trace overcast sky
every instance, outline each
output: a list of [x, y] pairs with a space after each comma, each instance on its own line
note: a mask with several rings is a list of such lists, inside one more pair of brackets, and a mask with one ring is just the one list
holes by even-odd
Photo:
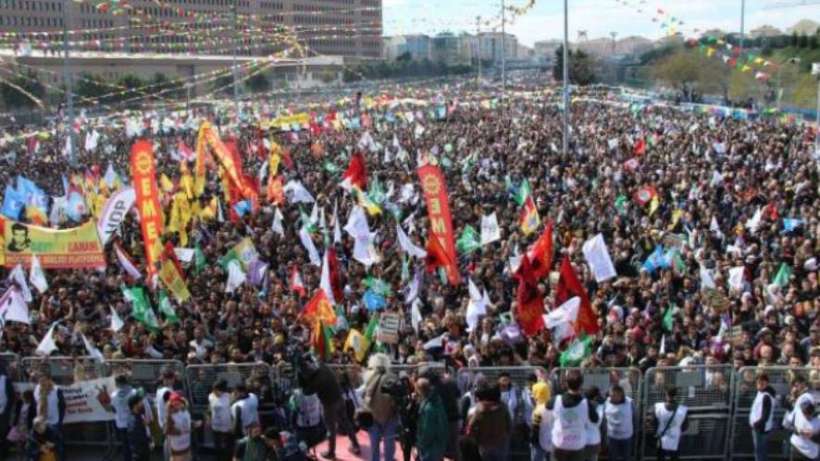
[[[631, 35], [641, 35], [655, 40], [669, 32], [660, 25], [673, 17], [685, 23], [675, 27], [687, 36], [694, 36], [699, 31], [716, 28], [728, 31], [739, 31], [741, 0], [669, 0], [663, 1], [641, 0], [617, 0], [569, 0], [569, 22], [570, 40], [574, 40], [579, 30], [587, 31], [589, 38], [609, 37], [610, 32], [617, 32], [619, 38]], [[412, 33], [433, 34], [444, 31], [459, 32], [464, 31], [475, 32], [477, 14], [500, 25], [500, 0], [383, 0], [384, 34], [389, 35]], [[784, 29], [803, 19], [820, 20], [820, 0], [746, 0], [746, 31], [766, 24]], [[506, 28], [517, 35], [520, 41], [529, 46], [540, 40], [561, 38], [563, 33], [563, 2], [559, 0], [535, 0], [534, 8]], [[528, 0], [506, 0], [508, 5], [523, 6]]]

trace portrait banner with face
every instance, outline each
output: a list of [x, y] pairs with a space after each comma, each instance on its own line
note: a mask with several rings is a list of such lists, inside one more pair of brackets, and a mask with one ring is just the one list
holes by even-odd
[[0, 265], [11, 268], [19, 264], [25, 267], [29, 267], [33, 254], [38, 256], [42, 269], [83, 269], [104, 268], [106, 265], [104, 253], [94, 221], [88, 221], [78, 227], [67, 229], [54, 229], [37, 226], [0, 218], [0, 228], [2, 228], [2, 242], [0, 242]]

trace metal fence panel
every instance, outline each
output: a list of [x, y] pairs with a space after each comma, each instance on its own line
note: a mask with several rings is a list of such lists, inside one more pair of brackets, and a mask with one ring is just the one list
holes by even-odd
[[745, 367], [736, 372], [733, 390], [733, 419], [730, 456], [734, 459], [745, 459], [753, 457], [754, 448], [751, 428], [749, 424], [749, 416], [752, 404], [757, 393], [756, 386], [756, 377], [765, 372], [769, 379], [769, 385], [775, 390], [774, 428], [770, 434], [768, 447], [769, 459], [776, 460], [786, 460], [790, 457], [783, 447], [788, 445], [789, 431], [783, 430], [781, 424], [786, 411], [786, 399], [790, 392], [792, 382], [795, 376], [801, 375], [807, 379], [815, 392], [820, 390], [820, 383], [811, 379], [813, 370], [806, 368], [780, 367]]
[[186, 375], [187, 387], [193, 412], [203, 413], [208, 408], [208, 397], [215, 382], [223, 378], [231, 389], [239, 384], [245, 384], [251, 392], [255, 393], [259, 398], [259, 410], [271, 409], [274, 405], [274, 392], [273, 377], [270, 366], [265, 363], [224, 364], [190, 365], [186, 367]]
[[633, 400], [637, 406], [640, 399], [643, 380], [642, 374], [638, 368], [555, 368], [550, 375], [550, 381], [553, 395], [563, 392], [566, 388], [565, 378], [568, 372], [572, 370], [576, 370], [581, 372], [583, 377], [583, 388], [587, 389], [593, 386], [597, 386], [603, 396], [616, 384], [621, 386], [624, 390], [625, 395]]
[[543, 368], [528, 366], [521, 366], [517, 367], [476, 367], [459, 369], [457, 375], [457, 383], [462, 394], [468, 392], [479, 378], [495, 381], [504, 373], [509, 374], [512, 384], [522, 389], [528, 388], [534, 382], [534, 378], [540, 375], [546, 377], [547, 375]]
[[150, 397], [154, 396], [161, 380], [162, 375], [165, 370], [170, 370], [175, 372], [178, 380], [187, 394], [187, 383], [185, 379], [185, 367], [180, 361], [174, 360], [140, 360], [122, 359], [120, 360], [106, 360], [101, 365], [104, 376], [117, 376], [123, 374], [128, 375], [130, 385], [136, 388], [142, 388]]
[[655, 404], [664, 401], [665, 390], [667, 386], [675, 386], [678, 391], [677, 402], [687, 406], [689, 425], [680, 442], [681, 459], [725, 459], [728, 453], [729, 444], [728, 440], [731, 434], [731, 401], [734, 373], [730, 365], [717, 365], [715, 366], [699, 366], [652, 368], [647, 371], [643, 383], [643, 392], [640, 408], [641, 417], [640, 430], [639, 457], [644, 460], [656, 459], [656, 445], [655, 429], [649, 430], [648, 425], [649, 417], [653, 414]]
[[[92, 357], [84, 356], [77, 357], [59, 356], [51, 357], [25, 357], [20, 362], [18, 382], [24, 386], [35, 386], [38, 375], [42, 372], [49, 372], [55, 384], [64, 386], [72, 384], [76, 381], [90, 380], [106, 376], [101, 363]], [[88, 422], [63, 425], [63, 434], [66, 446], [87, 446], [108, 447], [110, 453], [112, 439], [109, 422]]]

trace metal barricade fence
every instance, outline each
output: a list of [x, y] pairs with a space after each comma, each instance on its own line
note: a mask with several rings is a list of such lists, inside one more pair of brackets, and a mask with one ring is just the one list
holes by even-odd
[[[21, 360], [19, 380], [23, 387], [36, 388], [38, 375], [45, 371], [50, 375], [55, 384], [59, 386], [67, 386], [79, 381], [96, 379], [105, 376], [101, 362], [89, 356], [70, 357], [66, 356], [52, 356], [50, 357], [26, 357]], [[65, 424], [62, 431], [66, 447], [77, 446], [85, 446], [110, 447], [112, 439], [109, 422], [86, 422]]]
[[0, 354], [0, 366], [5, 370], [8, 377], [14, 382], [21, 381], [18, 377], [21, 373], [21, 364], [19, 356], [16, 353], [4, 352]]
[[756, 379], [760, 374], [765, 373], [769, 380], [769, 384], [775, 392], [775, 400], [773, 421], [774, 427], [768, 438], [768, 451], [769, 459], [776, 460], [789, 460], [788, 448], [790, 432], [782, 429], [782, 421], [786, 411], [786, 399], [790, 392], [792, 382], [795, 376], [800, 375], [807, 379], [814, 392], [820, 391], [820, 385], [817, 381], [816, 376], [819, 370], [779, 366], [781, 367], [745, 367], [736, 372], [733, 390], [733, 419], [730, 456], [734, 459], [749, 459], [754, 457], [754, 448], [752, 432], [749, 421], [752, 404], [757, 394]]
[[478, 379], [482, 378], [495, 381], [504, 373], [508, 374], [513, 385], [521, 389], [529, 388], [533, 381], [533, 377], [537, 377], [538, 375], [547, 376], [543, 368], [528, 366], [519, 366], [515, 367], [481, 367], [463, 368], [458, 370], [456, 377], [459, 389], [463, 395], [471, 390]]
[[185, 372], [189, 399], [193, 413], [204, 414], [208, 407], [208, 397], [214, 384], [219, 380], [225, 380], [231, 389], [240, 384], [246, 385], [249, 391], [258, 395], [260, 413], [271, 410], [275, 405], [274, 398], [274, 377], [271, 371], [271, 367], [264, 362], [257, 363], [221, 364], [187, 365]]
[[116, 376], [124, 374], [128, 376], [130, 385], [135, 388], [141, 388], [152, 401], [158, 388], [164, 371], [169, 370], [174, 372], [179, 386], [178, 390], [182, 390], [187, 396], [187, 383], [185, 379], [185, 367], [180, 361], [174, 360], [162, 360], [119, 359], [115, 360], [105, 360], [101, 365], [104, 376]]
[[728, 439], [731, 432], [731, 409], [734, 374], [730, 365], [716, 365], [714, 366], [699, 366], [652, 368], [647, 370], [643, 384], [643, 394], [640, 407], [641, 419], [640, 428], [639, 458], [646, 460], [656, 459], [656, 428], [648, 428], [649, 417], [654, 414], [655, 404], [664, 402], [665, 390], [667, 386], [673, 386], [678, 390], [677, 402], [688, 407], [688, 429], [684, 432], [680, 441], [679, 450], [682, 455], [679, 459], [726, 459], [729, 447]]

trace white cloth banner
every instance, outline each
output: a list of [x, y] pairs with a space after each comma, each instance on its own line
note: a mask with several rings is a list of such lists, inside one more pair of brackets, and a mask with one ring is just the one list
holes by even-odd
[[112, 195], [106, 202], [97, 225], [98, 232], [101, 244], [105, 245], [112, 235], [117, 232], [125, 218], [135, 201], [135, 190], [131, 187], [127, 187]]
[[411, 256], [422, 259], [426, 257], [427, 253], [424, 249], [414, 244], [403, 230], [398, 222], [396, 225], [397, 231], [398, 241], [401, 249], [406, 253]]
[[602, 234], [598, 234], [583, 244], [582, 250], [586, 260], [597, 282], [600, 283], [616, 277], [617, 275]]
[[730, 288], [737, 291], [741, 291], [743, 289], [744, 275], [745, 270], [744, 266], [738, 266], [729, 269], [729, 284]]
[[114, 421], [114, 413], [106, 409], [102, 402], [106, 400], [105, 394], [115, 390], [114, 377], [108, 377], [85, 381], [80, 381], [68, 386], [57, 386], [62, 390], [66, 405], [64, 424], [87, 422]]
[[501, 239], [501, 233], [495, 212], [481, 218], [481, 245], [483, 246]]

